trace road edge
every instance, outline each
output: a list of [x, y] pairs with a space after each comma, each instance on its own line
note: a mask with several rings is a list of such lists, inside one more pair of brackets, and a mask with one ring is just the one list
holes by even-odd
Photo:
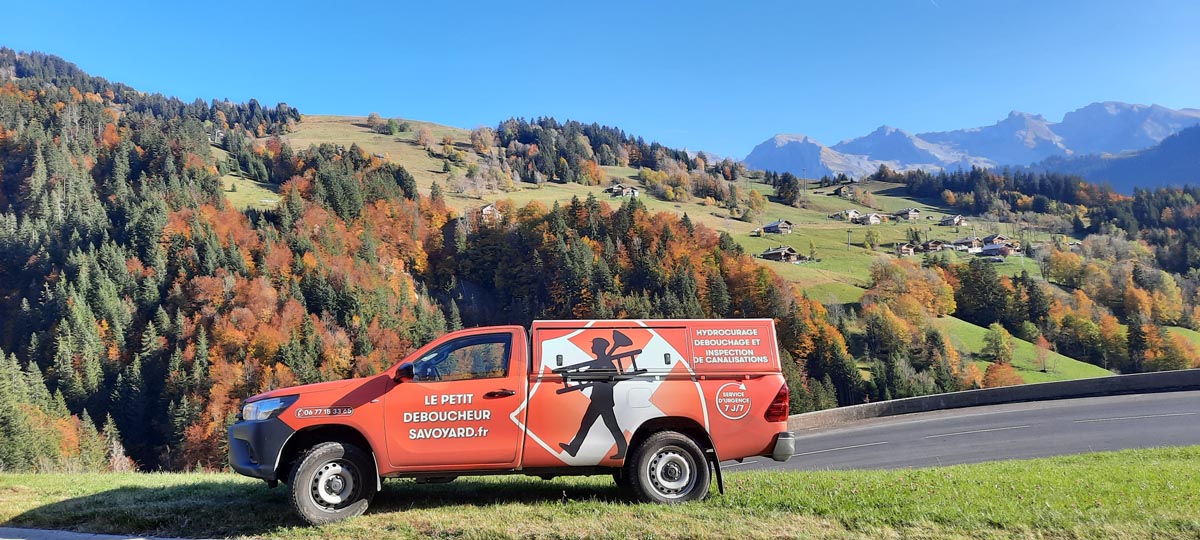
[[1200, 390], [1200, 369], [1181, 370], [1070, 380], [955, 392], [855, 405], [793, 415], [788, 418], [788, 430], [799, 431], [847, 423], [865, 419], [931, 411], [1013, 403], [1141, 393]]

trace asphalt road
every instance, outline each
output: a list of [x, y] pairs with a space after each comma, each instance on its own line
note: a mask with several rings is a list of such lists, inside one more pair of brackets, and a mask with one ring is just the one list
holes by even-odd
[[140, 537], [120, 535], [110, 535], [64, 531], [35, 529], [0, 527], [0, 540], [174, 540], [165, 538], [151, 537]]
[[742, 463], [726, 462], [722, 467], [727, 471], [758, 470], [812, 470], [912, 468], [1163, 446], [1200, 445], [1200, 391], [1087, 398], [990, 406], [912, 414], [867, 420], [839, 426], [797, 432], [796, 453], [787, 462], [776, 462], [768, 458], [751, 458]]

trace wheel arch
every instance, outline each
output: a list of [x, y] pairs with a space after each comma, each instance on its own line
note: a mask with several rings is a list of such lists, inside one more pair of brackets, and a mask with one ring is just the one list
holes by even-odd
[[326, 442], [343, 442], [355, 445], [371, 456], [378, 490], [382, 488], [382, 483], [379, 474], [378, 458], [368, 439], [359, 431], [353, 427], [341, 424], [328, 424], [308, 427], [294, 433], [284, 445], [276, 469], [276, 477], [282, 479], [288, 478], [288, 473], [296, 461], [304, 452], [318, 444]]
[[655, 433], [663, 431], [675, 431], [688, 436], [699, 446], [701, 450], [706, 452], [714, 449], [712, 441], [707, 431], [695, 420], [685, 417], [661, 417], [649, 420], [640, 425], [631, 438], [629, 446], [631, 450], [636, 448], [648, 438]]

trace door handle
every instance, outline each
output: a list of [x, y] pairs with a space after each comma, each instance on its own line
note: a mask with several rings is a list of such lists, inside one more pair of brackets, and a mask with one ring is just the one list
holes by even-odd
[[484, 399], [495, 399], [499, 398], [510, 397], [516, 394], [516, 391], [507, 389], [501, 389], [488, 392], [483, 395]]

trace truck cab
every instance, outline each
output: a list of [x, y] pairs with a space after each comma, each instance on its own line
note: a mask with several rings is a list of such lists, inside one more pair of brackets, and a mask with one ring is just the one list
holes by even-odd
[[289, 486], [293, 508], [309, 523], [326, 523], [363, 513], [385, 478], [412, 478], [422, 481], [444, 481], [466, 475], [521, 474], [540, 476], [611, 474], [639, 500], [670, 503], [705, 498], [714, 472], [720, 481], [719, 461], [762, 455], [786, 461], [795, 443], [786, 429], [788, 390], [781, 374], [773, 320], [709, 320], [536, 321], [527, 333], [520, 325], [476, 328], [450, 333], [422, 347], [381, 374], [371, 377], [278, 389], [247, 399], [237, 422], [229, 428], [231, 467], [242, 474]]

